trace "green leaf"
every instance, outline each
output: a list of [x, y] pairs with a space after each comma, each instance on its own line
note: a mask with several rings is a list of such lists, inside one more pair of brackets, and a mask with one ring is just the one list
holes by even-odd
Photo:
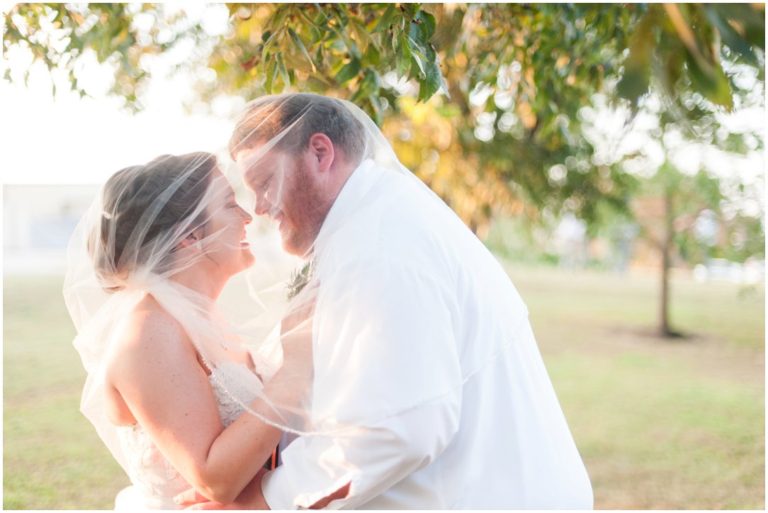
[[663, 65], [663, 69], [661, 70], [662, 76], [660, 77], [662, 86], [667, 94], [675, 95], [675, 87], [682, 74], [684, 59], [684, 52], [680, 51], [672, 51], [674, 52], [669, 52]]
[[345, 83], [354, 77], [359, 73], [361, 67], [359, 59], [352, 59], [349, 63], [345, 64], [336, 75], [335, 78], [336, 82], [340, 85]]
[[301, 71], [308, 74], [312, 74], [312, 67], [292, 44], [288, 49], [281, 52], [279, 52], [287, 69]]
[[625, 63], [625, 71], [617, 86], [617, 91], [621, 97], [628, 99], [636, 107], [639, 98], [647, 92], [650, 84], [651, 68], [651, 61], [655, 46], [653, 32], [657, 17], [655, 11], [649, 11], [642, 18], [630, 40], [629, 55]]
[[383, 122], [383, 107], [379, 97], [375, 95], [371, 95], [368, 100], [371, 106], [371, 113], [374, 121], [379, 127]]
[[411, 71], [412, 76], [417, 76], [419, 80], [424, 80], [426, 76], [426, 71], [425, 64], [423, 59], [423, 55], [417, 50], [411, 49], [412, 60]]
[[725, 108], [730, 111], [733, 107], [733, 103], [732, 94], [729, 81], [722, 68], [718, 65], [706, 70], [702, 69], [693, 57], [689, 56], [687, 63], [693, 88], [698, 91], [706, 98], [710, 101]]
[[741, 27], [744, 39], [750, 44], [761, 49], [765, 50], [765, 19], [764, 4], [761, 10], [756, 9], [753, 5], [742, 3], [721, 3], [710, 6], [719, 12], [722, 18], [732, 21]]
[[411, 66], [412, 55], [408, 39], [404, 33], [400, 33], [397, 38], [396, 59], [396, 70], [399, 77], [403, 77], [406, 76]]
[[314, 60], [319, 68], [322, 69], [325, 67], [325, 57], [322, 45], [317, 45], [317, 49], [315, 53], [315, 58]]
[[388, 29], [392, 22], [396, 11], [395, 4], [389, 4], [376, 25], [373, 30], [374, 33], [381, 32]]
[[342, 33], [342, 37], [350, 54], [356, 59], [361, 59], [362, 55], [358, 46], [353, 40]]
[[367, 51], [364, 56], [363, 60], [364, 64], [375, 67], [379, 67], [381, 64], [381, 54], [376, 45], [370, 45]]
[[423, 35], [424, 41], [429, 41], [435, 32], [436, 24], [435, 17], [431, 14], [421, 9], [414, 18], [415, 21]]
[[420, 4], [410, 3], [401, 4], [401, 8], [404, 11], [405, 15], [411, 18], [415, 17], [418, 12], [420, 8]]
[[422, 29], [420, 25], [414, 22], [410, 22], [408, 29], [408, 35], [414, 46], [417, 46], [423, 49], [429, 44], [429, 38], [425, 37], [425, 33]]
[[365, 70], [363, 79], [354, 95], [349, 100], [353, 102], [358, 102], [362, 99], [368, 98], [377, 93], [380, 87], [380, 81], [377, 73], [370, 69]]
[[292, 6], [288, 5], [283, 5], [277, 4], [277, 8], [268, 23], [268, 27], [273, 30], [278, 30], [284, 28], [284, 24], [287, 17]]
[[262, 61], [267, 60], [271, 53], [273, 47], [276, 43], [278, 39], [277, 32], [271, 33], [273, 32], [267, 32], [264, 34], [269, 34], [269, 36], [264, 42], [262, 52]]
[[335, 84], [330, 83], [321, 76], [317, 74], [310, 74], [306, 82], [307, 86], [310, 90], [315, 92], [322, 93], [332, 88]]
[[350, 26], [355, 35], [360, 47], [360, 52], [365, 53], [369, 45], [372, 44], [372, 39], [370, 35], [365, 28], [358, 20], [354, 18], [350, 18], [349, 23]]
[[299, 16], [303, 18], [307, 23], [309, 26], [315, 29], [319, 28], [319, 26], [308, 14], [305, 8], [300, 8], [298, 9], [297, 9]]
[[314, 73], [316, 68], [314, 63], [310, 55], [302, 41], [298, 35], [293, 29], [289, 28], [288, 31], [291, 38], [294, 44], [305, 58], [310, 65]]
[[434, 95], [443, 84], [443, 79], [438, 60], [436, 56], [427, 64], [425, 78], [420, 83], [419, 95], [418, 97], [419, 101], [426, 101]]
[[272, 58], [268, 60], [266, 65], [265, 82], [265, 91], [270, 95], [273, 91], [274, 81], [277, 75], [277, 64], [276, 59]]
[[719, 32], [724, 43], [735, 52], [741, 55], [752, 65], [757, 65], [757, 59], [751, 45], [734, 30], [727, 21], [722, 19], [717, 9], [710, 5], [704, 5], [703, 7], [706, 17]]
[[278, 53], [277, 56], [277, 67], [281, 78], [283, 82], [283, 87], [284, 89], [292, 83], [292, 81], [289, 75], [287, 70], [283, 59], [282, 54]]

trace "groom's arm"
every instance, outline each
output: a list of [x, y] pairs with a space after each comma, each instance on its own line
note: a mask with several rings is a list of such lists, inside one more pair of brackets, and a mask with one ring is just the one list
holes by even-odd
[[[189, 489], [173, 498], [177, 504], [187, 509], [204, 510], [266, 510], [270, 509], [264, 498], [262, 491], [262, 480], [265, 471], [260, 471], [241, 493], [234, 502], [227, 504], [211, 501], [201, 495], [194, 489]], [[311, 505], [308, 509], [323, 509], [332, 501], [345, 498], [349, 494], [350, 485], [349, 483]]]
[[282, 452], [283, 465], [265, 476], [262, 489], [267, 502], [273, 509], [307, 508], [351, 482], [348, 496], [329, 505], [350, 508], [361, 506], [436, 459], [450, 443], [458, 429], [463, 381], [454, 331], [457, 307], [451, 303], [450, 287], [431, 273], [405, 263], [376, 261], [359, 267], [339, 269], [335, 275], [322, 277], [323, 289], [316, 308], [315, 380], [313, 398], [313, 416], [343, 429], [327, 436], [300, 437]]
[[[459, 397], [451, 397], [415, 409], [348, 437], [309, 437], [296, 439], [282, 454], [283, 465], [265, 475], [261, 485], [264, 499], [271, 509], [313, 508], [320, 504], [336, 508], [355, 509], [385, 492], [404, 478], [429, 464], [441, 454], [450, 442], [458, 427], [459, 409]], [[347, 486], [348, 493], [342, 495], [337, 492]]]

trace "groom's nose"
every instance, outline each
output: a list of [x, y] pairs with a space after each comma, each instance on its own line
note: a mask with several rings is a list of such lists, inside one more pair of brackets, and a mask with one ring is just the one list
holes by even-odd
[[256, 199], [254, 210], [254, 213], [258, 216], [263, 216], [268, 214], [271, 210], [271, 204], [265, 199], [263, 195], [259, 195]]

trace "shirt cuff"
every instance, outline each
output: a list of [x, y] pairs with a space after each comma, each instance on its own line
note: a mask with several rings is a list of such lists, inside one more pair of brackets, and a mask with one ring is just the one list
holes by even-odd
[[263, 475], [261, 484], [263, 497], [271, 510], [284, 510], [295, 509], [292, 499], [293, 495], [286, 481], [284, 469], [281, 466]]
[[[265, 474], [262, 480], [262, 494], [267, 504], [271, 510], [307, 509], [314, 504], [336, 492], [348, 483], [354, 485], [350, 476], [344, 476], [329, 486], [327, 484], [322, 490], [307, 492], [307, 488], [313, 488], [305, 483], [303, 488], [298, 486], [292, 480], [290, 473], [285, 467], [280, 467]], [[331, 501], [325, 508], [329, 509], [337, 509], [347, 501], [353, 494], [351, 488], [348, 497]]]

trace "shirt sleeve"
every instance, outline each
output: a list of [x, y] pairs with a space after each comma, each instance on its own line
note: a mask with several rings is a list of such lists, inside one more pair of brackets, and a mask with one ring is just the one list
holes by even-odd
[[435, 274], [414, 269], [406, 263], [373, 262], [366, 265], [342, 267], [328, 277], [323, 276], [314, 321], [315, 378], [313, 394], [313, 415], [320, 429], [338, 427], [333, 435], [300, 437], [282, 452], [283, 465], [265, 476], [262, 488], [267, 503], [274, 509], [290, 509], [309, 506], [350, 482], [351, 486], [347, 498], [332, 502], [330, 507], [356, 508], [379, 495], [411, 473], [427, 465], [443, 452], [457, 431], [460, 417], [462, 379], [452, 314], [455, 310], [447, 284], [439, 282]]

